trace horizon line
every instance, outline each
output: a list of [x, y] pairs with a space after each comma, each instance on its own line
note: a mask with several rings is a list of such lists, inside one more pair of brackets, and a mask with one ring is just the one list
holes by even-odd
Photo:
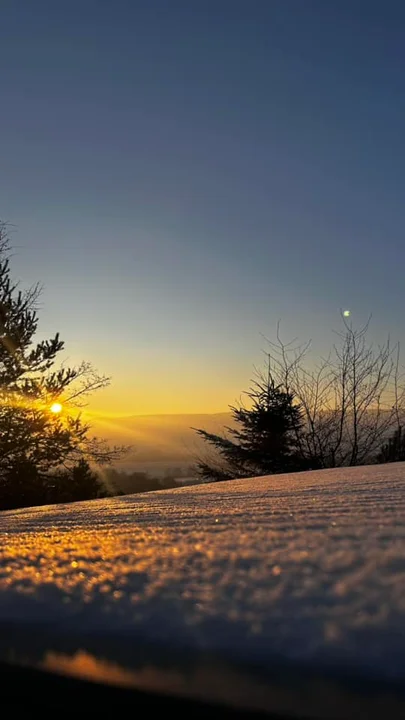
[[99, 418], [120, 419], [141, 418], [164, 417], [181, 417], [198, 415], [199, 416], [213, 416], [230, 414], [230, 410], [211, 412], [198, 412], [162, 413], [144, 413], [138, 414], [134, 413], [124, 414], [94, 411], [84, 409], [82, 414], [86, 414], [94, 418], [101, 417]]

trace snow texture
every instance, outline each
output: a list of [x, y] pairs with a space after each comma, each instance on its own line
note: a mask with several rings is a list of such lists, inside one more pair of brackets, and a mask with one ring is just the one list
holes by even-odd
[[46, 627], [87, 636], [121, 637], [134, 643], [145, 641], [172, 648], [179, 647], [251, 663], [296, 662], [312, 667], [351, 668], [362, 675], [400, 681], [405, 677], [405, 463], [325, 471], [235, 481], [103, 500], [0, 513], [0, 627], [15, 621], [21, 627]]

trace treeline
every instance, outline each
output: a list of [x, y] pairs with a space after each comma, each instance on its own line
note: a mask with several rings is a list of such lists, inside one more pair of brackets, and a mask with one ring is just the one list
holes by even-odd
[[391, 346], [389, 340], [376, 348], [368, 340], [369, 322], [359, 330], [355, 329], [349, 319], [342, 313], [343, 328], [326, 359], [315, 363], [309, 355], [310, 343], [303, 346], [282, 343], [278, 331], [276, 343], [270, 342], [264, 371], [258, 371], [250, 389], [245, 395], [245, 403], [230, 407], [234, 423], [233, 427], [225, 427], [222, 435], [210, 433], [202, 429], [195, 429], [211, 449], [207, 457], [200, 458], [197, 468], [200, 478], [207, 481], [216, 481], [280, 473], [360, 465], [379, 462], [392, 462], [405, 460], [405, 396], [404, 377], [401, 372], [399, 345]]
[[83, 500], [107, 497], [112, 494], [108, 489], [102, 479], [93, 471], [85, 460], [81, 459], [70, 470], [56, 469], [52, 472], [42, 472], [31, 462], [22, 460], [7, 471], [2, 473], [0, 480], [0, 510], [6, 510], [18, 508], [59, 503], [68, 503]]
[[103, 470], [100, 479], [103, 481], [107, 491], [111, 494], [118, 495], [147, 492], [181, 487], [185, 481], [189, 485], [199, 481], [198, 477], [192, 478], [196, 471], [192, 468], [183, 469], [181, 468], [175, 468], [168, 470], [160, 477], [154, 476], [147, 472], [136, 471], [130, 472], [119, 471], [115, 468], [107, 468]]

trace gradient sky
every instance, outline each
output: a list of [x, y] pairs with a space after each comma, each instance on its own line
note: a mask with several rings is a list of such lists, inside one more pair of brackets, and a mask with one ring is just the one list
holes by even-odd
[[223, 411], [245, 388], [264, 343], [260, 333], [272, 336], [280, 318], [286, 339], [314, 337], [315, 348], [326, 348], [339, 321], [339, 308], [350, 307], [356, 324], [373, 312], [373, 333], [377, 339], [388, 332], [405, 341], [405, 237], [405, 2], [384, 0], [47, 0], [2, 0], [0, 10], [0, 217], [13, 223], [14, 270], [24, 283], [44, 282], [41, 333], [62, 332], [71, 361], [87, 358], [113, 377], [113, 386], [93, 400], [93, 409], [126, 414]]

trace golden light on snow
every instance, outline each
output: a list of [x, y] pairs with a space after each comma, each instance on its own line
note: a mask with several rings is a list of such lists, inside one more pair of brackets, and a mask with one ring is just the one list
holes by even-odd
[[58, 402], [54, 402], [50, 407], [50, 411], [55, 414], [57, 414], [61, 412], [62, 410], [62, 405]]

